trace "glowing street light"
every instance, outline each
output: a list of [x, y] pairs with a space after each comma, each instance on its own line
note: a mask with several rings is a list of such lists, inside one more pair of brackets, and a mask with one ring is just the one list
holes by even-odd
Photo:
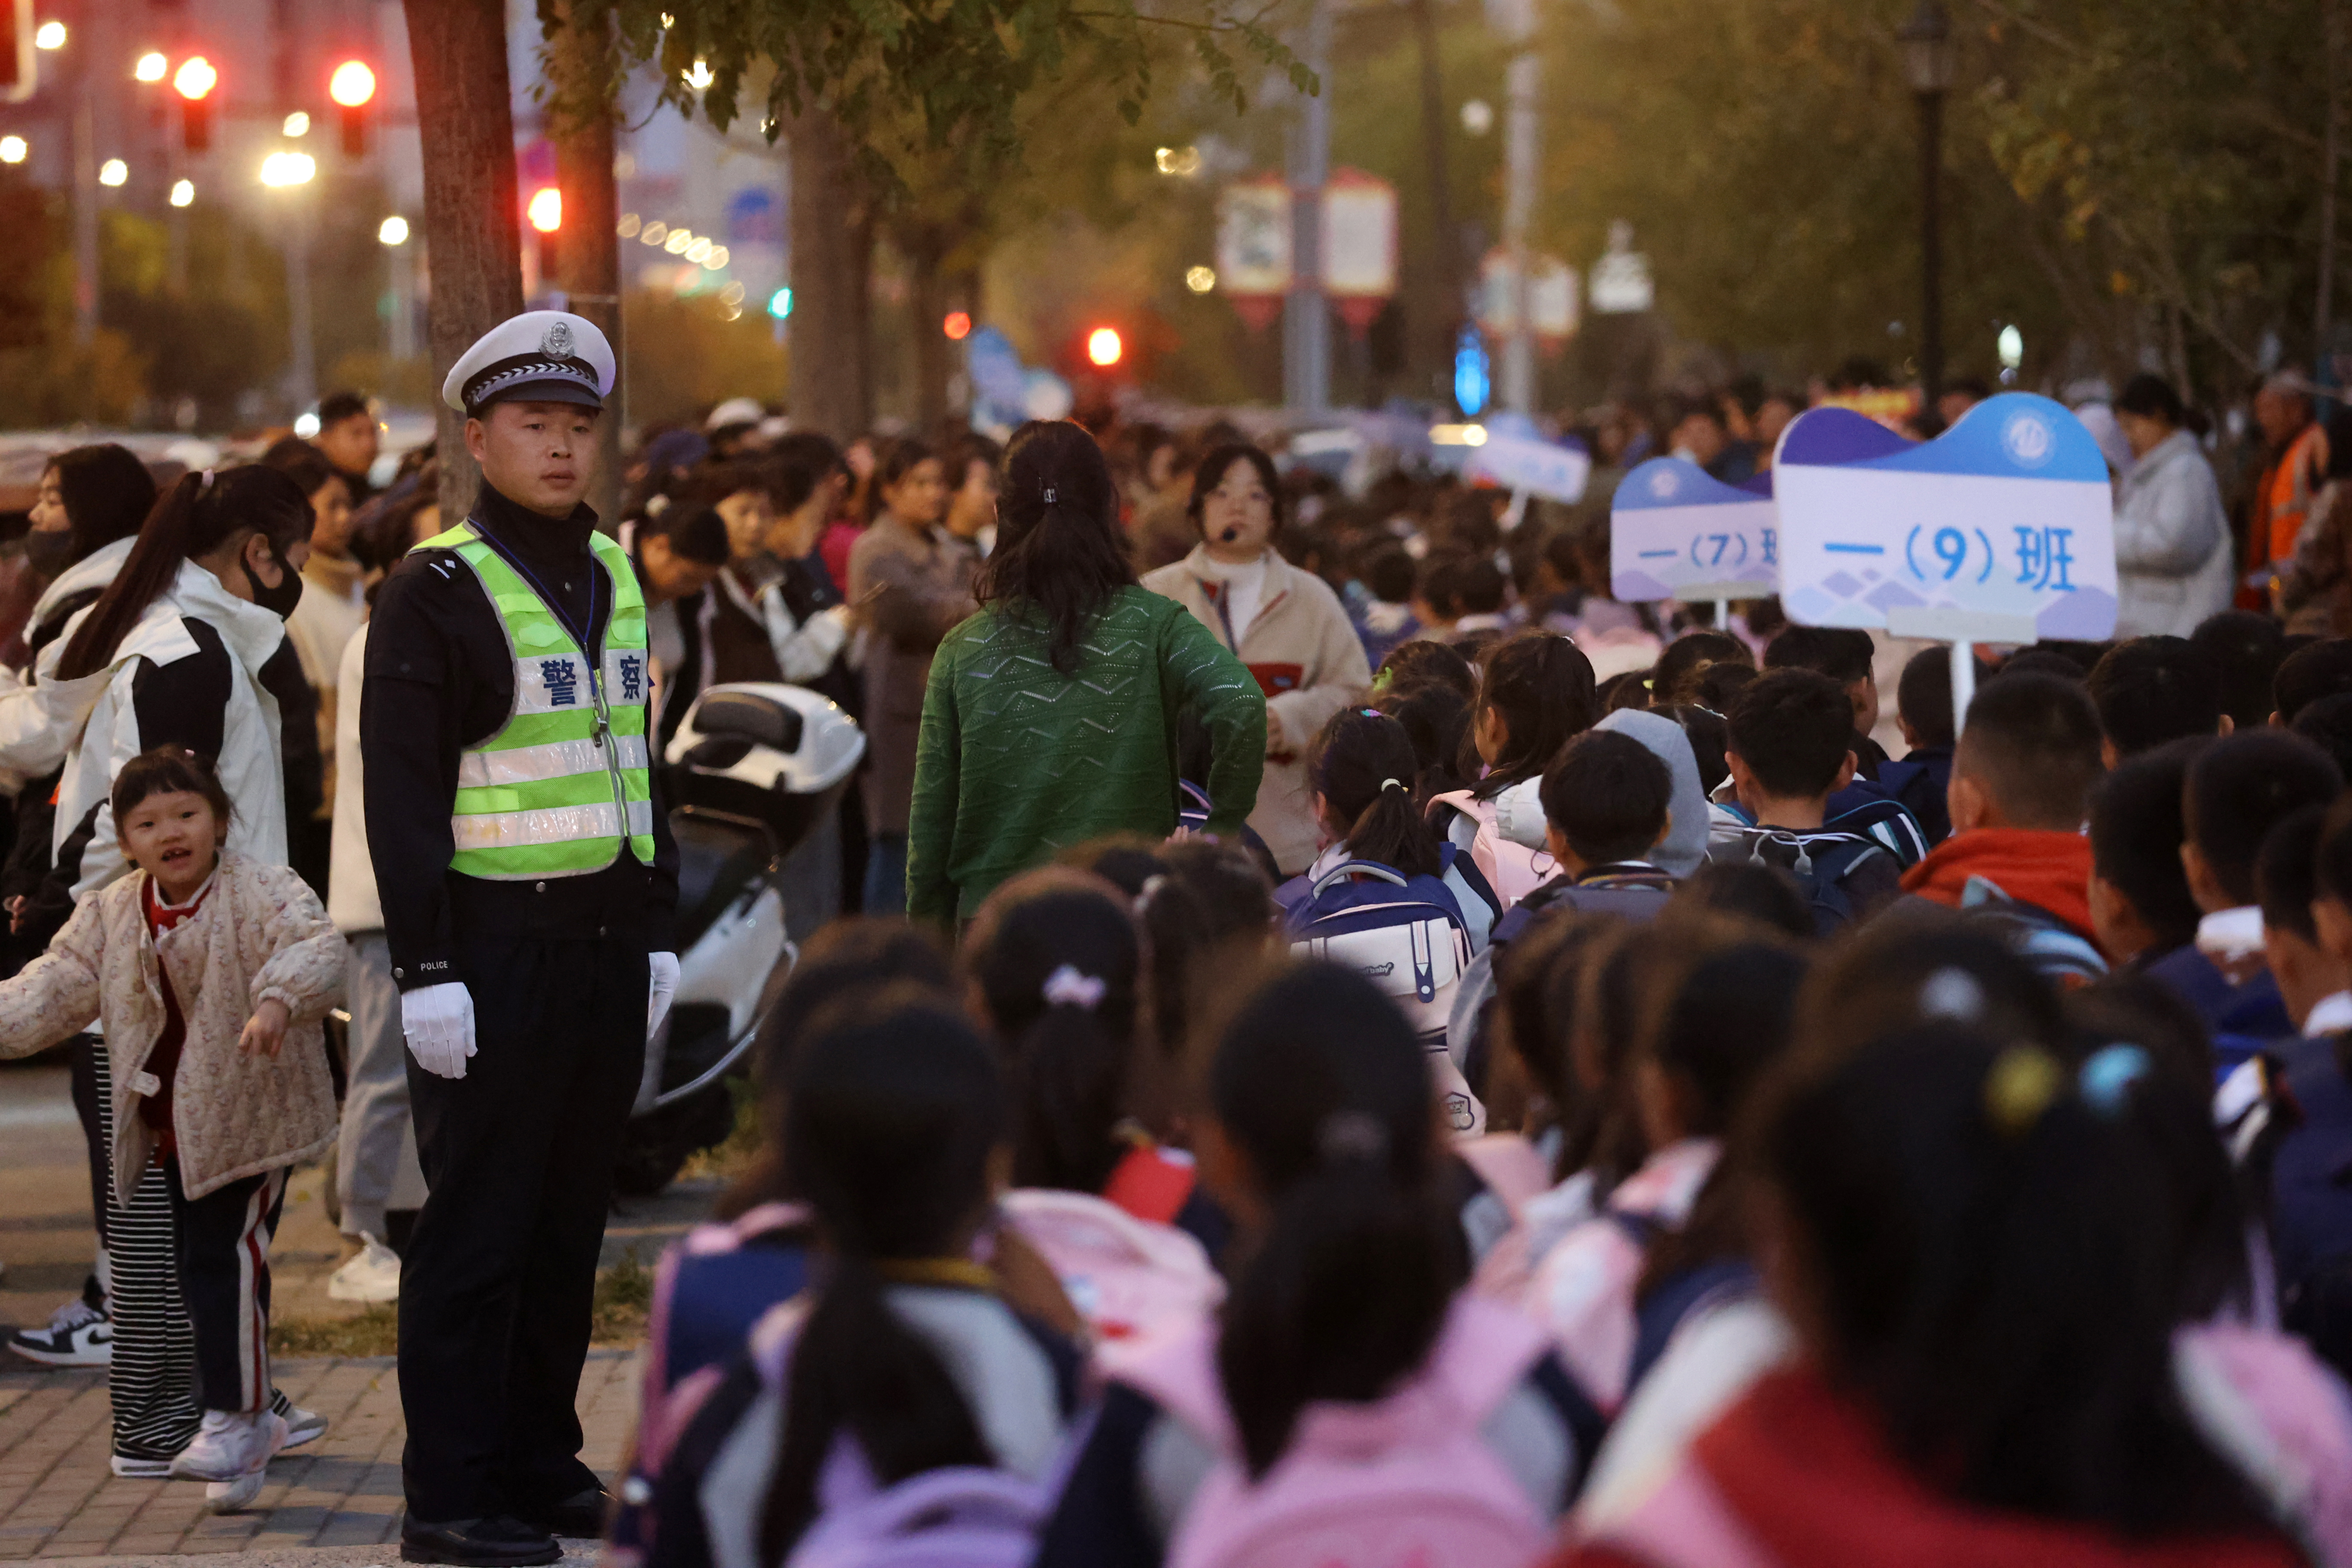
[[1203, 265], [1196, 265], [1187, 269], [1184, 279], [1187, 289], [1196, 294], [1207, 294], [1215, 289], [1217, 282], [1217, 275], [1213, 268]]
[[192, 205], [194, 198], [194, 187], [191, 180], [183, 178], [176, 181], [172, 187], [169, 195], [170, 205], [178, 208], [184, 208]]
[[68, 40], [68, 30], [63, 21], [50, 20], [40, 24], [36, 32], [34, 40], [37, 47], [46, 51], [53, 51], [64, 47]]
[[299, 139], [307, 135], [310, 128], [310, 120], [307, 112], [297, 110], [287, 115], [282, 125], [282, 134], [290, 139]]
[[1123, 343], [1119, 333], [1111, 326], [1100, 326], [1089, 332], [1087, 342], [1087, 355], [1091, 363], [1101, 368], [1108, 368], [1118, 363], [1123, 354]]
[[715, 75], [705, 59], [698, 58], [691, 68], [683, 74], [682, 79], [687, 86], [698, 92], [708, 90], [715, 81]]
[[950, 311], [945, 316], [942, 328], [944, 335], [950, 341], [960, 342], [968, 337], [972, 328], [972, 321], [969, 313], [961, 310]]
[[100, 184], [109, 187], [119, 187], [126, 184], [128, 176], [128, 163], [121, 158], [105, 160], [99, 172]]
[[731, 256], [727, 247], [714, 246], [707, 256], [702, 258], [702, 265], [706, 269], [713, 271], [723, 270], [729, 264]]
[[544, 234], [555, 233], [561, 226], [562, 219], [561, 190], [555, 186], [546, 186], [536, 191], [530, 199], [526, 211], [528, 221], [536, 231]]
[[16, 135], [0, 136], [0, 163], [16, 164], [23, 163], [28, 155], [29, 146], [25, 138]]
[[134, 66], [134, 79], [143, 83], [152, 83], [163, 80], [169, 70], [168, 59], [161, 51], [150, 51], [140, 56]]
[[790, 317], [793, 307], [793, 290], [788, 287], [782, 287], [774, 291], [769, 300], [767, 308], [770, 315], [780, 321]]
[[270, 153], [262, 162], [259, 176], [261, 184], [275, 188], [291, 187], [310, 183], [316, 175], [316, 162], [310, 154], [290, 151]]
[[377, 237], [380, 242], [388, 247], [396, 247], [405, 244], [410, 237], [410, 226], [406, 219], [398, 214], [385, 217], [380, 226]]

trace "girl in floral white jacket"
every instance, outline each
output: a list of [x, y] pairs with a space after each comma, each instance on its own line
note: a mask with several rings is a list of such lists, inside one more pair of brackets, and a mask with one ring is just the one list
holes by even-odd
[[[244, 1506], [258, 1491], [267, 1462], [288, 1437], [286, 1419], [271, 1410], [268, 1356], [268, 1252], [290, 1167], [324, 1151], [337, 1126], [320, 1021], [343, 994], [344, 945], [313, 892], [289, 868], [221, 854], [232, 807], [210, 762], [178, 747], [156, 747], [123, 766], [110, 801], [123, 853], [138, 870], [84, 899], [46, 952], [0, 989], [0, 1058], [28, 1055], [100, 1021], [111, 1071], [115, 1195], [124, 1204], [152, 1161], [163, 1166], [173, 1207], [175, 1267], [195, 1339], [197, 1394], [205, 1413], [196, 1437], [170, 1462], [173, 1477], [206, 1481], [216, 1510]], [[128, 1321], [117, 1324], [118, 1352], [140, 1329]]]

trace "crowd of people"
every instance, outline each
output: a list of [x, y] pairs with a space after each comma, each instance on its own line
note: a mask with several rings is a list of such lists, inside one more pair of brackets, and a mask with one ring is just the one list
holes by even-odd
[[[0, 1055], [69, 1042], [103, 1249], [85, 1292], [11, 1347], [51, 1365], [112, 1362], [115, 1473], [204, 1481], [216, 1509], [250, 1506], [273, 1455], [325, 1431], [269, 1382], [268, 1250], [289, 1170], [334, 1148], [348, 1300], [401, 1301], [411, 1561], [533, 1564], [598, 1528], [623, 1565], [1063, 1564], [2266, 1563], [2352, 1562], [2352, 669], [2334, 612], [2352, 435], [2283, 377], [2254, 403], [2268, 457], [2225, 486], [2176, 393], [2143, 376], [2111, 401], [2125, 610], [2114, 641], [1984, 650], [1962, 713], [1946, 647], [1914, 653], [1885, 692], [1870, 634], [1609, 595], [1607, 477], [1661, 449], [1746, 479], [1806, 399], [1734, 391], [1611, 425], [1594, 503], [1560, 509], [1403, 470], [1349, 488], [1224, 426], [827, 440], [736, 399], [699, 426], [646, 432], [609, 536], [578, 503], [611, 354], [576, 319], [539, 312], [485, 337], [450, 378], [486, 487], [467, 520], [443, 519], [429, 447], [373, 489], [373, 415], [352, 397], [244, 465], [158, 479], [120, 447], [64, 452], [45, 474], [6, 607], [0, 765], [14, 790]], [[805, 685], [857, 717], [867, 750], [856, 789], [804, 846], [807, 938], [755, 1048], [757, 1156], [656, 1273], [637, 1429], [612, 1494], [580, 1465], [572, 1405], [616, 1121], [677, 980], [661, 760], [698, 695], [745, 680]]]

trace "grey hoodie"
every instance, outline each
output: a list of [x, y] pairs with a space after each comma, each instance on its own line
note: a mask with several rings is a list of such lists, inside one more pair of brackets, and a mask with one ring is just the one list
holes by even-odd
[[[1648, 748], [1666, 764], [1673, 782], [1671, 822], [1667, 837], [1648, 859], [1679, 880], [1692, 875], [1706, 858], [1710, 817], [1693, 749], [1680, 725], [1664, 715], [1628, 708], [1609, 714], [1593, 728], [1624, 733]], [[1496, 830], [1505, 838], [1528, 847], [1541, 848], [1546, 841], [1546, 823], [1539, 799], [1539, 777], [1511, 787], [1494, 799]]]

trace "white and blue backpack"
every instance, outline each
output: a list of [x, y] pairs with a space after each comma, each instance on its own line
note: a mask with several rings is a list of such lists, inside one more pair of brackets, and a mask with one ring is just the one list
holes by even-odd
[[[1394, 1001], [1420, 1036], [1451, 1127], [1459, 1136], [1472, 1136], [1484, 1130], [1485, 1113], [1445, 1047], [1447, 1025], [1459, 984], [1474, 955], [1470, 928], [1454, 889], [1439, 876], [1405, 874], [1376, 861], [1349, 858], [1312, 879], [1296, 879], [1276, 893], [1285, 910], [1285, 929], [1295, 954], [1355, 970]], [[1457, 850], [1449, 843], [1441, 852], [1449, 869]]]

